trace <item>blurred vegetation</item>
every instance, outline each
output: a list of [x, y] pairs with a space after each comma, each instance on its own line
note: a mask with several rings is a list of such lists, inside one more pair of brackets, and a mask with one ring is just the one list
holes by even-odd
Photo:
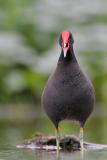
[[[73, 28], [74, 34], [75, 39], [77, 39], [78, 51], [78, 58], [88, 73], [92, 80], [96, 91], [96, 98], [98, 103], [105, 105], [107, 104], [107, 67], [106, 62], [107, 58], [106, 53], [106, 44], [103, 45], [103, 40], [97, 37], [97, 33], [99, 30], [95, 32], [95, 25], [102, 25], [102, 29], [106, 27], [107, 21], [107, 15], [103, 13], [98, 14], [92, 10], [91, 14], [87, 13], [78, 18], [75, 13], [73, 18], [71, 12], [69, 12], [69, 15], [62, 15], [67, 12], [63, 10], [64, 1], [62, 1], [62, 9], [54, 10], [56, 6], [47, 1], [46, 2], [35, 0], [0, 0], [0, 21], [3, 23], [0, 23], [0, 103], [36, 103], [40, 103], [40, 99], [43, 88], [47, 80], [50, 71], [44, 73], [39, 71], [38, 67], [36, 66], [39, 62], [39, 60], [49, 53], [51, 56], [51, 50], [56, 42], [58, 41], [58, 37], [60, 32], [65, 29], [69, 29]], [[86, 43], [82, 45], [87, 46], [82, 48], [79, 43], [82, 39], [81, 38], [84, 35]], [[88, 35], [90, 35], [92, 42], [90, 42]], [[45, 59], [45, 64], [49, 63], [48, 60]], [[69, 8], [70, 2], [65, 6]], [[101, 37], [103, 37], [103, 33], [101, 31]], [[95, 36], [93, 41], [93, 32]], [[81, 39], [78, 39], [79, 34]], [[59, 50], [56, 51], [59, 53]], [[76, 5], [73, 1], [74, 5]], [[84, 41], [81, 42], [84, 43]]]
[[[28, 64], [24, 64], [24, 62], [15, 62], [13, 57], [13, 60], [8, 59], [8, 52], [11, 52], [11, 50], [7, 50], [6, 56], [3, 55], [2, 51], [0, 51], [0, 101], [1, 103], [18, 102], [36, 102], [40, 101], [41, 92], [46, 81], [47, 77], [47, 75], [42, 75], [36, 71], [32, 71], [31, 66], [28, 66]], [[1, 33], [11, 33], [11, 35], [17, 32], [17, 33], [20, 37], [24, 46], [29, 46], [27, 47], [33, 48], [34, 51], [33, 54], [41, 54], [48, 49], [52, 45], [53, 41], [55, 38], [55, 33], [48, 33], [48, 34], [39, 30], [38, 26], [35, 25], [34, 18], [34, 14], [30, 13], [32, 15], [26, 15], [26, 9], [29, 9], [29, 6], [32, 5], [33, 1], [9, 0], [11, 1], [2, 0], [1, 2], [0, 0], [1, 17], [2, 23], [0, 23], [0, 29]], [[45, 37], [47, 37], [48, 41], [45, 40]], [[8, 61], [10, 61], [9, 65]], [[5, 46], [7, 45], [6, 43]]]

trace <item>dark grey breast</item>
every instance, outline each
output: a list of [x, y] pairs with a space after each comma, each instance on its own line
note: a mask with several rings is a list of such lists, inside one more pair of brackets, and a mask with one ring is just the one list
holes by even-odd
[[74, 53], [73, 48], [70, 48], [70, 50], [68, 50], [67, 56], [65, 59], [63, 54], [61, 52], [57, 66], [53, 74], [50, 76], [43, 92], [42, 101], [43, 106], [45, 110], [45, 111], [56, 127], [58, 127], [59, 122], [65, 119], [78, 121], [82, 127], [83, 127], [86, 121], [93, 109], [95, 98], [95, 93], [92, 85], [88, 78], [87, 78], [81, 70], [79, 65], [75, 57]]
[[85, 122], [88, 117], [92, 111], [93, 110], [94, 100], [95, 99], [93, 86], [86, 76], [84, 75], [79, 66], [77, 62], [73, 62], [65, 65], [63, 62], [59, 62], [56, 69], [54, 73], [50, 76], [43, 93], [42, 102], [45, 110], [48, 115], [55, 125], [56, 127], [60, 121], [65, 119], [69, 119], [79, 121], [81, 125], [84, 125]]

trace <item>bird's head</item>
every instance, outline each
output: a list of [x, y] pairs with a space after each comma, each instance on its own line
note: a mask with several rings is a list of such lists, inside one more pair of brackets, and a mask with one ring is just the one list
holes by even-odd
[[59, 43], [62, 49], [63, 55], [64, 53], [64, 59], [66, 56], [68, 51], [72, 46], [74, 42], [72, 35], [69, 31], [65, 31], [61, 33], [60, 36]]

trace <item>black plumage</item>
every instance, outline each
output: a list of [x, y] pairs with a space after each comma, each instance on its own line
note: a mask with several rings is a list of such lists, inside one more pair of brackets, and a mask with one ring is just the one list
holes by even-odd
[[[51, 120], [55, 126], [57, 128], [58, 128], [59, 122], [66, 119], [78, 121], [80, 123], [80, 127], [83, 128], [86, 121], [89, 116], [93, 110], [93, 108], [95, 100], [95, 94], [94, 89], [91, 82], [90, 81], [87, 77], [82, 71], [78, 63], [74, 53], [73, 46], [73, 40], [72, 36], [70, 32], [62, 32], [60, 37], [61, 53], [55, 71], [50, 76], [43, 92], [42, 101], [43, 106], [48, 116]], [[65, 52], [66, 54], [63, 53]]]

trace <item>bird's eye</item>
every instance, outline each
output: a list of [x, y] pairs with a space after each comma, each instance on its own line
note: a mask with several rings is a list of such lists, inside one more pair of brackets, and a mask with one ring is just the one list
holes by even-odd
[[70, 34], [69, 40], [69, 44], [72, 45], [74, 42], [73, 36]]
[[62, 41], [63, 42], [61, 37], [60, 37], [59, 41], [60, 47], [62, 45]]

